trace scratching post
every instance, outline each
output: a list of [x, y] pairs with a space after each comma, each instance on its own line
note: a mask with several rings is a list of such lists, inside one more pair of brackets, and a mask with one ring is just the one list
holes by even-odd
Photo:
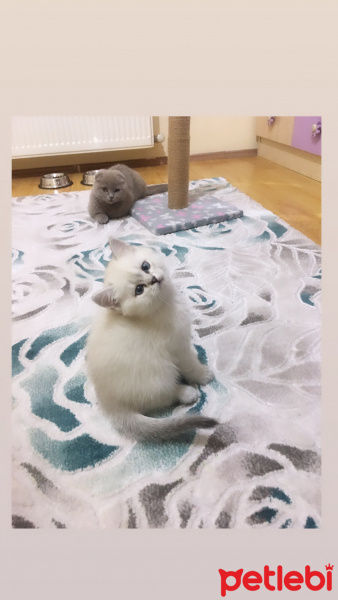
[[[229, 204], [231, 196], [228, 182], [219, 178], [213, 178], [208, 181], [189, 183], [190, 134], [190, 117], [169, 117], [168, 146], [168, 193], [153, 195], [137, 201], [132, 207], [131, 215], [148, 229], [157, 235], [168, 234], [205, 225], [219, 223], [223, 221], [241, 217], [244, 213], [235, 205]], [[233, 187], [233, 195], [236, 199], [236, 189]]]
[[168, 209], [182, 209], [188, 207], [189, 170], [190, 146], [190, 117], [169, 117], [168, 140]]

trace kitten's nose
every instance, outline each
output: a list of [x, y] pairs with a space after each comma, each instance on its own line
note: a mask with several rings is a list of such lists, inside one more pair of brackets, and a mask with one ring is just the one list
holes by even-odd
[[152, 285], [158, 282], [158, 280], [154, 275], [151, 280], [151, 285]]

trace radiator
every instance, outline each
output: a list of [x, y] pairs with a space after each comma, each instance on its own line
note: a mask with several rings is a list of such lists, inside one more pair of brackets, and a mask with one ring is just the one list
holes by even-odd
[[16, 158], [22, 157], [77, 153], [84, 152], [152, 147], [154, 143], [152, 117], [12, 117], [12, 156]]

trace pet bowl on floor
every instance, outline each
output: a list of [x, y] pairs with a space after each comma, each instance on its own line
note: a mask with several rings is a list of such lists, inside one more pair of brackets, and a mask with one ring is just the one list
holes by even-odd
[[73, 183], [65, 173], [49, 173], [51, 174], [46, 174], [41, 177], [40, 181], [39, 188], [44, 189], [56, 189], [65, 187], [69, 186]]
[[81, 184], [90, 186], [94, 184], [95, 176], [98, 171], [99, 170], [89, 170], [83, 174], [83, 178], [81, 182]]

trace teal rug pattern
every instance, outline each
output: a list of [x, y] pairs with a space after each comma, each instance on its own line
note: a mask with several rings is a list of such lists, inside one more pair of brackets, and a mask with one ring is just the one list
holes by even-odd
[[[88, 216], [89, 191], [13, 198], [12, 221], [13, 232], [12, 267], [13, 292], [12, 359], [12, 481], [13, 528], [56, 529], [175, 528], [231, 528], [246, 529], [319, 528], [321, 524], [321, 450], [320, 429], [321, 407], [321, 250], [317, 245], [220, 177], [190, 183], [191, 194], [206, 190], [243, 213], [240, 218], [157, 236], [130, 216], [100, 226]], [[191, 407], [175, 407], [169, 412], [192, 411], [216, 418], [220, 423], [212, 432], [195, 431], [163, 444], [131, 442], [119, 434], [100, 411], [93, 388], [86, 371], [86, 339], [97, 307], [90, 298], [99, 290], [111, 255], [108, 240], [112, 235], [132, 244], [149, 246], [164, 254], [174, 281], [190, 303], [193, 319], [193, 341], [201, 361], [210, 364], [216, 379], [200, 389], [198, 402]]]

